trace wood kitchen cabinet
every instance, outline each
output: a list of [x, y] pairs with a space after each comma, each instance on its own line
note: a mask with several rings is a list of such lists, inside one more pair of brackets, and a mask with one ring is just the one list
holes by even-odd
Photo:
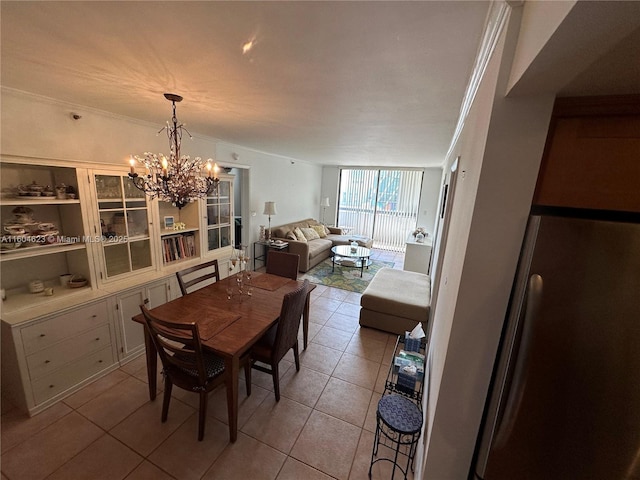
[[565, 98], [557, 99], [553, 114], [533, 202], [535, 206], [576, 208], [628, 212], [640, 212], [640, 95], [628, 96]]

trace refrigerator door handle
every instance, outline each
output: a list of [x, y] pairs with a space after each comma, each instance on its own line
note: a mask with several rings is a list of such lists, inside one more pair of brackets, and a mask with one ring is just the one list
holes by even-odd
[[539, 274], [534, 274], [529, 277], [527, 288], [525, 313], [522, 324], [521, 337], [510, 385], [506, 386], [505, 390], [508, 394], [505, 407], [502, 414], [498, 420], [494, 445], [498, 447], [502, 446], [510, 436], [517, 413], [519, 409], [526, 383], [526, 366], [528, 365], [530, 348], [532, 339], [535, 320], [538, 314], [543, 294], [543, 279]]

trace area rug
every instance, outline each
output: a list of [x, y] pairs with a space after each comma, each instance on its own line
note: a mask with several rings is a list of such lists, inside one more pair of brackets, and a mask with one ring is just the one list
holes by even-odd
[[332, 273], [332, 265], [331, 258], [325, 260], [302, 275], [298, 277], [298, 280], [307, 279], [312, 283], [338, 288], [349, 291], [362, 293], [379, 269], [386, 267], [393, 267], [395, 263], [386, 261], [374, 260], [371, 266], [364, 269], [363, 278], [360, 277], [360, 268], [351, 267], [335, 266], [335, 271]]

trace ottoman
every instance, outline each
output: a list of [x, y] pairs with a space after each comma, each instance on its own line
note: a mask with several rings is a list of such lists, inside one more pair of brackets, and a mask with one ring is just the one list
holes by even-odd
[[406, 331], [411, 331], [421, 321], [426, 328], [429, 317], [430, 307], [431, 287], [430, 276], [420, 273], [388, 268], [382, 268], [376, 274], [363, 293], [360, 301], [361, 307], [359, 321], [361, 326], [371, 327], [391, 333], [402, 335]]

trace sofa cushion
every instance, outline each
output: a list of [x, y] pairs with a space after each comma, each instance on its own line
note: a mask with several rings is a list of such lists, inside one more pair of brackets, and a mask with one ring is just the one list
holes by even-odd
[[299, 227], [296, 227], [293, 231], [297, 241], [305, 242], [306, 243], [308, 241]]
[[376, 274], [363, 293], [360, 301], [362, 307], [369, 310], [414, 320], [426, 322], [429, 314], [430, 305], [431, 287], [430, 277], [424, 274], [389, 268], [382, 268]]
[[319, 238], [325, 238], [327, 234], [326, 229], [325, 231], [325, 226], [321, 225], [312, 225], [311, 228], [313, 228], [316, 232], [317, 233]]
[[284, 226], [277, 227], [272, 229], [272, 236], [276, 238], [287, 238], [287, 234], [292, 230], [288, 226], [284, 225]]
[[312, 241], [308, 242], [309, 253], [309, 257], [313, 258], [330, 250], [332, 246], [332, 241], [325, 239], [317, 239]]
[[319, 235], [313, 228], [310, 227], [306, 228], [301, 228], [301, 230], [307, 241], [318, 239], [321, 237]]

